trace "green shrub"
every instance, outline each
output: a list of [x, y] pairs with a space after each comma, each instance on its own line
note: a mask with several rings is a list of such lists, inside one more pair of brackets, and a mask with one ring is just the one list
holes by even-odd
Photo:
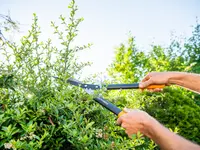
[[200, 109], [199, 105], [196, 104], [193, 98], [188, 95], [188, 91], [178, 88], [173, 87], [175, 88], [169, 87], [171, 88], [167, 88], [161, 93], [146, 93], [141, 101], [141, 105], [143, 106], [144, 110], [157, 119], [163, 124], [169, 128], [173, 129], [178, 128], [178, 133], [184, 137], [192, 141], [200, 144]]
[[77, 28], [83, 18], [75, 18], [77, 7], [74, 0], [72, 0], [68, 7], [70, 8], [70, 16], [68, 20], [64, 16], [60, 16], [62, 27], [58, 26], [52, 22], [51, 25], [54, 30], [54, 34], [58, 36], [60, 43], [55, 46], [51, 40], [44, 41], [40, 41], [40, 29], [37, 16], [34, 13], [33, 23], [27, 35], [23, 37], [19, 43], [7, 41], [1, 41], [2, 56], [5, 58], [5, 61], [0, 63], [0, 102], [1, 106], [0, 111], [0, 149], [26, 149], [30, 150], [45, 149], [88, 149], [92, 150], [97, 149], [140, 149], [144, 148], [149, 149], [154, 149], [154, 142], [148, 142], [141, 136], [132, 140], [128, 138], [123, 129], [116, 125], [116, 116], [104, 109], [92, 100], [92, 97], [85, 94], [83, 90], [77, 87], [73, 87], [62, 81], [53, 79], [52, 76], [58, 76], [65, 80], [69, 77], [73, 77], [80, 73], [83, 67], [87, 66], [91, 63], [77, 63], [76, 52], [90, 47], [90, 44], [75, 47], [73, 42], [77, 34]]

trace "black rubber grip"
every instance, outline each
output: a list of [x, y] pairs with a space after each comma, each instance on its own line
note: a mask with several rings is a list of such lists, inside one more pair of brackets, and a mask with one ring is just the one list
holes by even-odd
[[102, 98], [98, 97], [99, 98], [93, 98], [93, 99], [107, 109], [117, 115], [121, 112], [121, 108], [120, 110], [117, 106], [114, 105], [110, 102]]
[[109, 84], [106, 86], [107, 90], [114, 90], [117, 89], [115, 90], [120, 89], [138, 89], [139, 87], [139, 83], [135, 83], [133, 84]]

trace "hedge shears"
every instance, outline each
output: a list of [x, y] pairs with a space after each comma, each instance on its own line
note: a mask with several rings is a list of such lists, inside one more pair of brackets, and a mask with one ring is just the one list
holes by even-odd
[[[105, 88], [107, 90], [112, 90], [129, 89], [140, 89], [139, 87], [139, 83], [125, 84], [110, 84], [104, 85], [90, 84], [86, 84], [79, 81], [75, 79], [69, 78], [66, 82], [72, 85], [77, 86], [82, 88], [90, 95], [92, 95], [94, 91], [95, 90], [99, 90], [103, 88]], [[110, 102], [99, 95], [99, 96], [93, 98], [93, 100], [94, 100], [107, 109], [119, 117], [126, 113], [126, 112], [122, 110]], [[164, 85], [151, 85], [146, 88], [147, 89], [163, 88], [166, 86]], [[61, 79], [60, 78], [52, 76], [57, 79]]]

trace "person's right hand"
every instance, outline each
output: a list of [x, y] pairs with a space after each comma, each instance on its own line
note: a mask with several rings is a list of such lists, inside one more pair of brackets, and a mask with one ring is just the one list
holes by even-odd
[[[169, 86], [169, 80], [171, 73], [169, 72], [152, 72], [148, 74], [147, 74], [140, 83], [139, 86], [141, 89], [145, 89], [146, 88], [150, 85], [155, 84], [163, 84], [167, 86], [168, 84]], [[155, 89], [152, 91], [160, 91], [163, 89]]]
[[129, 109], [125, 108], [123, 111], [127, 113], [118, 118], [117, 123], [117, 124], [122, 126], [125, 130], [125, 131], [130, 138], [131, 138], [133, 134], [137, 134], [139, 132], [148, 137], [152, 136], [151, 135], [151, 128], [149, 127], [152, 127], [154, 122], [156, 120], [147, 113], [141, 110], [135, 109]]

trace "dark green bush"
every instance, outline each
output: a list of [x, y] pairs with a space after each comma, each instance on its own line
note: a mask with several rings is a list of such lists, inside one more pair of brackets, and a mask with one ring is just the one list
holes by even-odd
[[184, 137], [194, 142], [196, 142], [200, 144], [200, 108], [195, 102], [193, 98], [187, 95], [188, 91], [178, 88], [167, 88], [161, 93], [147, 93], [144, 98], [145, 99], [141, 100], [141, 105], [143, 105], [144, 110], [157, 119], [163, 124], [169, 128], [173, 129], [178, 128], [178, 133]]

